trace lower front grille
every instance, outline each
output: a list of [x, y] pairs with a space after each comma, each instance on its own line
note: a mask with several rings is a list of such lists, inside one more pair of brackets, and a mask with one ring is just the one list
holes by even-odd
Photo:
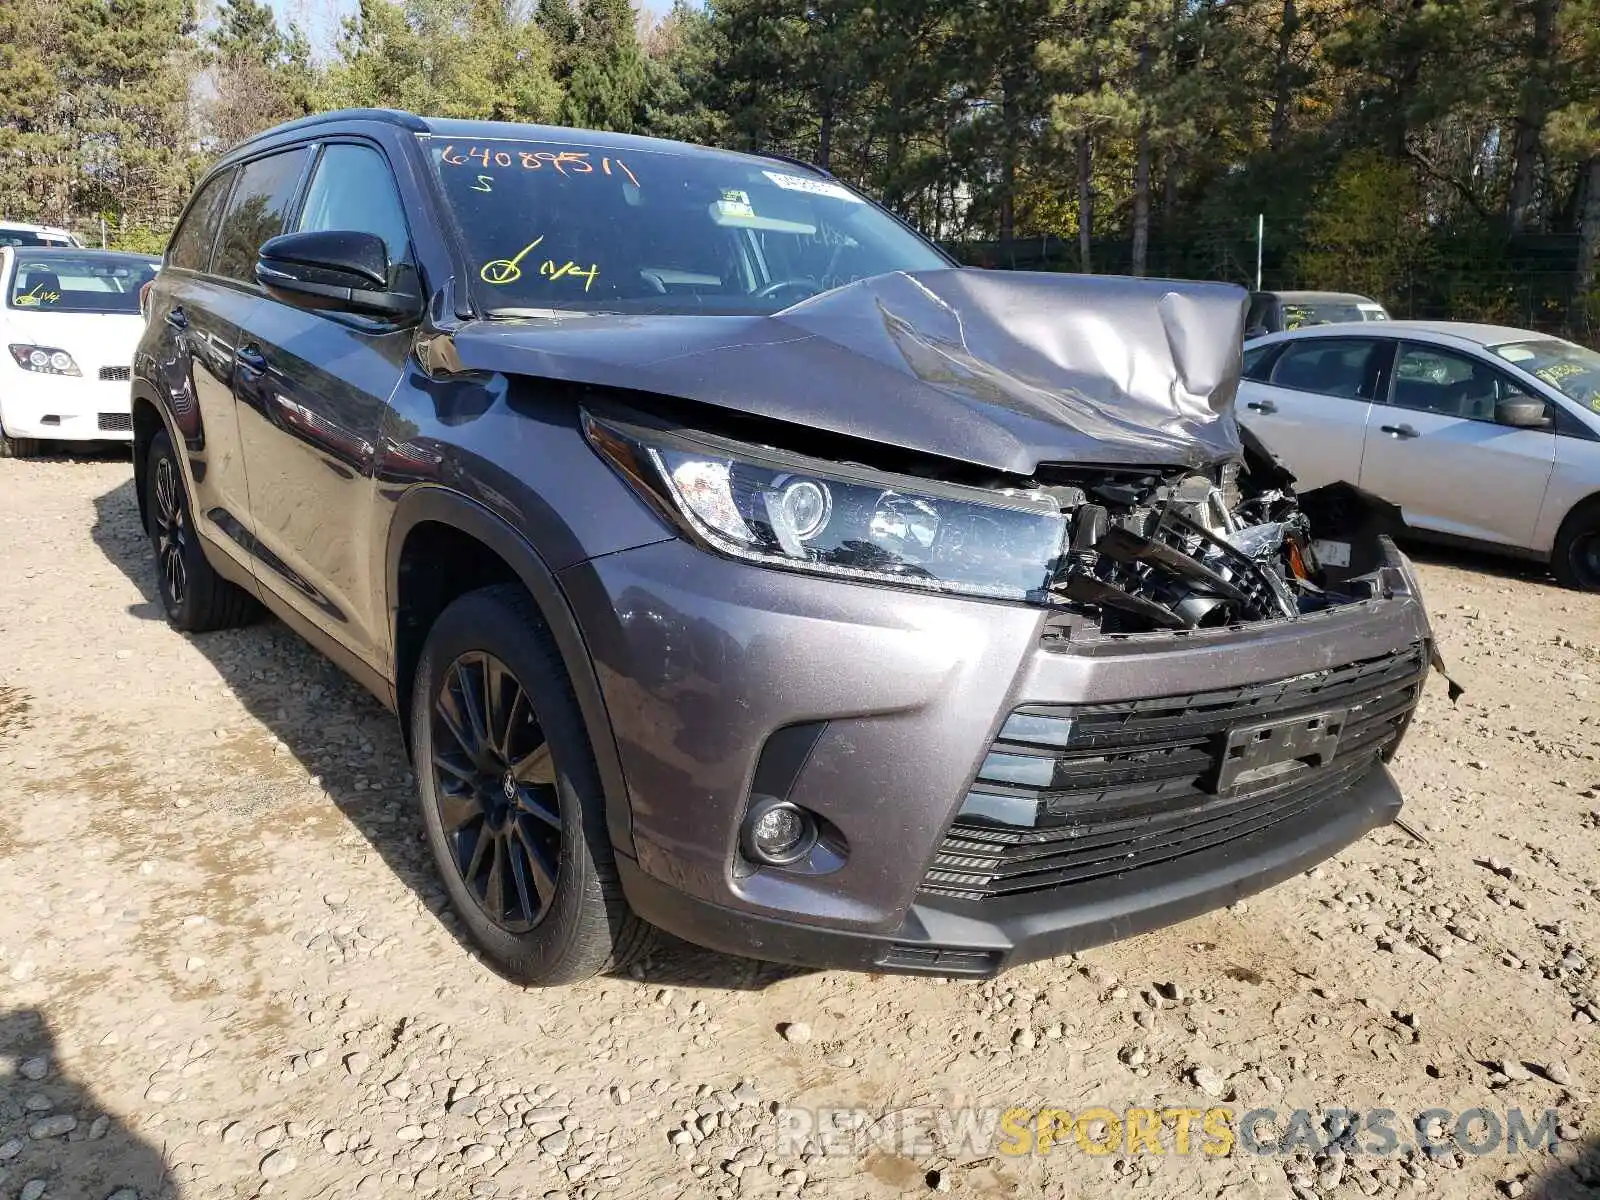
[[127, 413], [102, 413], [98, 414], [98, 430], [106, 432], [132, 432], [132, 416]]
[[1428, 658], [1419, 643], [1399, 652], [1277, 681], [1206, 693], [1098, 705], [1025, 707], [1010, 716], [923, 881], [924, 895], [982, 901], [1076, 884], [1182, 858], [1290, 821], [1301, 826], [1318, 822], [1337, 798], [1365, 775], [1401, 736], [1418, 697]]

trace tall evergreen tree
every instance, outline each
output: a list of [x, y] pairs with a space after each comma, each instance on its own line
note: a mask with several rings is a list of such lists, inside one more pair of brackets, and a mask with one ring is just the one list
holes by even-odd
[[637, 36], [634, 12], [629, 0], [583, 0], [561, 117], [567, 125], [623, 132], [642, 131], [646, 90], [646, 67]]
[[184, 102], [196, 64], [194, 14], [191, 0], [120, 0], [115, 6], [104, 0], [60, 0], [61, 42], [60, 77], [66, 97], [64, 108], [80, 166], [73, 185], [79, 212], [107, 215], [117, 226], [168, 227], [186, 198], [189, 181], [184, 138], [188, 114]]

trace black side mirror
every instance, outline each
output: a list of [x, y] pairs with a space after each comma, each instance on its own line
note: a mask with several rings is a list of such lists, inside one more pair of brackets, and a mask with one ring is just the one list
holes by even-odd
[[1244, 339], [1249, 340], [1266, 335], [1269, 331], [1264, 325], [1256, 325], [1245, 330]]
[[1545, 401], [1522, 394], [1513, 394], [1498, 399], [1495, 406], [1495, 422], [1502, 425], [1521, 428], [1541, 428], [1550, 424]]
[[275, 299], [307, 309], [326, 310], [379, 317], [397, 321], [419, 316], [422, 306], [421, 296], [391, 287], [385, 242], [377, 235], [355, 231], [318, 231], [287, 234], [272, 238], [261, 246], [255, 273], [257, 279]]

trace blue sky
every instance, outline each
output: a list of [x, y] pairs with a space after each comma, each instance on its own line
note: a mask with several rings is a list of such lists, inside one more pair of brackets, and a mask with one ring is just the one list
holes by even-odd
[[353, 13], [356, 7], [356, 0], [269, 0], [281, 22], [295, 21], [305, 29], [316, 52], [323, 54], [329, 52], [337, 39], [340, 19]]
[[[325, 55], [331, 51], [338, 38], [341, 19], [355, 12], [357, 0], [269, 0], [282, 22], [294, 21], [307, 31], [316, 54]], [[659, 14], [670, 9], [672, 0], [647, 0], [641, 5], [640, 0], [634, 0], [634, 8], [644, 7]]]

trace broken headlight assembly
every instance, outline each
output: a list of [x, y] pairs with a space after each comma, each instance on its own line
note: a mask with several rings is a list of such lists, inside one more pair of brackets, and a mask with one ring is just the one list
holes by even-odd
[[594, 447], [696, 542], [725, 555], [769, 566], [838, 577], [1047, 605], [1067, 525], [1059, 505], [1043, 491], [988, 491], [830, 463], [708, 435], [656, 429], [584, 414], [584, 432]]

